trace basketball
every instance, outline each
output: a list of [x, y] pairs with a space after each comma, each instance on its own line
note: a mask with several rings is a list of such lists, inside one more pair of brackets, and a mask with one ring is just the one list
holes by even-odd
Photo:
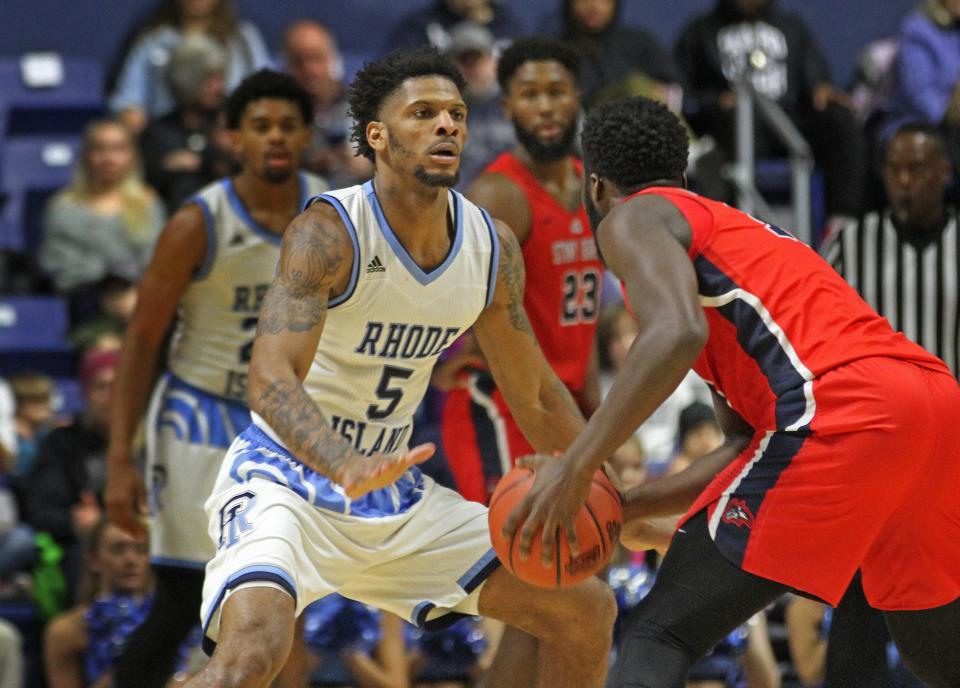
[[527, 561], [520, 561], [519, 544], [519, 528], [510, 540], [505, 540], [501, 534], [502, 526], [514, 508], [523, 498], [533, 484], [533, 470], [514, 466], [500, 481], [490, 500], [488, 522], [493, 545], [502, 564], [517, 577], [532, 585], [545, 588], [567, 587], [588, 579], [608, 563], [614, 551], [622, 521], [622, 505], [619, 493], [602, 470], [595, 472], [588, 500], [577, 516], [575, 525], [581, 553], [576, 557], [572, 557], [565, 533], [562, 528], [558, 529], [553, 561], [550, 566], [544, 566], [541, 560], [541, 528], [535, 535]]

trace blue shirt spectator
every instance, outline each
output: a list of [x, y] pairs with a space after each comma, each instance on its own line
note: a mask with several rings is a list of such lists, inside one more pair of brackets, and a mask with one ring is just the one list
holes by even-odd
[[883, 139], [888, 140], [903, 123], [918, 121], [938, 125], [945, 119], [954, 102], [954, 109], [960, 111], [960, 92], [957, 87], [960, 82], [960, 29], [957, 18], [938, 0], [931, 0], [918, 10], [907, 16], [901, 27], [899, 37], [899, 51], [896, 68], [896, 85], [893, 100], [893, 113], [884, 131]]
[[109, 100], [110, 109], [121, 115], [128, 127], [135, 133], [142, 131], [148, 120], [163, 116], [175, 108], [175, 102], [166, 80], [166, 69], [173, 49], [185, 34], [191, 32], [204, 32], [219, 40], [227, 52], [225, 75], [227, 91], [234, 89], [245, 76], [272, 64], [270, 53], [258, 28], [249, 22], [235, 20], [230, 0], [219, 0], [205, 5], [203, 14], [192, 14], [194, 3], [187, 3], [182, 0], [162, 0], [157, 13], [140, 38], [136, 40], [124, 60], [115, 90]]

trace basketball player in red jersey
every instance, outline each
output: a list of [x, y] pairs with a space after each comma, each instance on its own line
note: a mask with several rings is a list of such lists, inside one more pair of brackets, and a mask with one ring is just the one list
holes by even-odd
[[[581, 201], [582, 165], [572, 152], [581, 100], [577, 84], [579, 57], [570, 47], [555, 39], [534, 37], [519, 40], [504, 52], [498, 65], [498, 79], [504, 94], [503, 106], [507, 117], [513, 121], [518, 141], [516, 148], [494, 160], [468, 190], [467, 197], [513, 228], [522, 249], [527, 276], [524, 305], [536, 336], [552, 368], [574, 396], [585, 415], [589, 415], [599, 402], [593, 353], [603, 270]], [[443, 445], [460, 492], [467, 498], [486, 504], [499, 479], [517, 457], [533, 453], [487, 371], [473, 371], [448, 395], [443, 418]], [[456, 360], [469, 361], [470, 341]], [[448, 380], [455, 361], [444, 371]]]
[[665, 107], [640, 97], [599, 106], [588, 116], [582, 137], [588, 182], [587, 207], [606, 265], [622, 279], [640, 331], [613, 388], [562, 460], [538, 459], [535, 487], [503, 528], [511, 535], [522, 521], [521, 550], [526, 551], [538, 526], [544, 525], [544, 557], [550, 557], [556, 531], [585, 501], [592, 474], [676, 386], [691, 366], [713, 386], [726, 438], [723, 447], [678, 475], [637, 487], [626, 494], [624, 540], [636, 546], [646, 518], [686, 510], [651, 594], [641, 603], [634, 625], [626, 634], [610, 686], [682, 687], [690, 664], [730, 630], [788, 590], [795, 589], [836, 605], [858, 567], [869, 603], [884, 612], [891, 633], [909, 667], [930, 686], [960, 686], [960, 389], [944, 363], [895, 331], [808, 247], [781, 229], [683, 189], [688, 146], [686, 130]]

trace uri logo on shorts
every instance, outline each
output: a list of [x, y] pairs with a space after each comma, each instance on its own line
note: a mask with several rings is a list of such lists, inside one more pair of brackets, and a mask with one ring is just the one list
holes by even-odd
[[252, 525], [245, 514], [252, 509], [256, 499], [256, 494], [248, 490], [234, 496], [220, 509], [220, 535], [218, 549], [227, 549], [234, 545], [243, 534], [252, 530]]

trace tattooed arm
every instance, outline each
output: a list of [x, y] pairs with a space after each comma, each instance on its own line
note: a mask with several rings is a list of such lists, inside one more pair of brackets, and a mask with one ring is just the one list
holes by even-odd
[[406, 469], [405, 456], [376, 455], [368, 459], [359, 455], [345, 439], [331, 428], [321, 410], [306, 392], [302, 384], [319, 344], [330, 298], [342, 293], [348, 283], [354, 257], [352, 245], [342, 221], [332, 207], [324, 203], [316, 203], [294, 219], [284, 234], [277, 274], [263, 301], [250, 365], [248, 395], [249, 407], [265, 420], [299, 461], [345, 487], [349, 496], [354, 497], [392, 482]]
[[501, 246], [501, 252], [496, 289], [492, 303], [481, 315], [474, 327], [476, 338], [489, 364], [495, 380], [519, 426], [534, 448], [540, 453], [552, 453], [565, 450], [583, 427], [584, 421], [570, 393], [551, 368], [538, 344], [523, 306], [525, 271], [522, 253], [516, 237], [508, 227], [497, 220], [496, 224]]

